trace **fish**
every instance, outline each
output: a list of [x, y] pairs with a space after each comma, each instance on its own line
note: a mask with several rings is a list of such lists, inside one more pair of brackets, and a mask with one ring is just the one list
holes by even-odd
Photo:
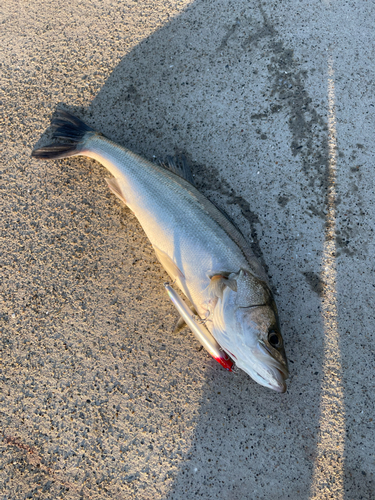
[[286, 392], [286, 380], [289, 374], [286, 354], [276, 305], [266, 272], [256, 257], [249, 243], [231, 219], [204, 196], [196, 187], [190, 170], [186, 165], [177, 167], [173, 162], [167, 166], [154, 163], [115, 143], [67, 111], [61, 109], [56, 111], [51, 123], [53, 143], [33, 150], [32, 157], [43, 160], [58, 159], [76, 156], [85, 156], [96, 160], [106, 167], [113, 177], [106, 179], [109, 188], [136, 216], [152, 245], [157, 258], [174, 283], [191, 303], [205, 327], [204, 335], [211, 336], [240, 369], [261, 385], [281, 393]]

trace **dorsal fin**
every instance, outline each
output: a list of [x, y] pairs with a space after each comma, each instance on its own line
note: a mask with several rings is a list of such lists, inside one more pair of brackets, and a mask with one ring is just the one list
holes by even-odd
[[184, 179], [195, 187], [195, 182], [190, 168], [184, 156], [183, 155], [178, 158], [174, 157], [167, 156], [166, 161], [161, 163], [162, 166], [180, 177]]

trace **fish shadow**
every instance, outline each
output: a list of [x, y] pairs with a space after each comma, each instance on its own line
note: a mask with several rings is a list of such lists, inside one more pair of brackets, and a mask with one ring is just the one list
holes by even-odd
[[[249, 6], [244, 13], [227, 1], [215, 1], [209, 7], [203, 2], [194, 2], [187, 10], [137, 45], [117, 66], [85, 113], [91, 124], [110, 138], [152, 161], [183, 154], [190, 166], [198, 187], [208, 197], [233, 217], [246, 237], [251, 240], [258, 257], [266, 264], [273, 283], [287, 284], [293, 265], [280, 268], [280, 250], [269, 245], [266, 252], [262, 232], [269, 230], [259, 216], [267, 211], [253, 178], [259, 161], [266, 170], [263, 152], [266, 142], [264, 136], [294, 111], [285, 106], [272, 113], [264, 97], [260, 97], [260, 89], [274, 84], [275, 75], [266, 66], [275, 58], [288, 58], [289, 52], [259, 6]], [[280, 395], [258, 385], [242, 372], [236, 375], [226, 372], [203, 352], [194, 355], [200, 357], [203, 376], [198, 414], [189, 451], [185, 453], [177, 468], [169, 461], [171, 486], [165, 500], [201, 497], [208, 499], [224, 494], [230, 500], [246, 498], [308, 498], [314, 463], [319, 412], [320, 379], [310, 369], [303, 374], [308, 352], [314, 349], [317, 357], [315, 370], [320, 371], [321, 338], [306, 339], [298, 329], [296, 317], [289, 324], [283, 322], [287, 353], [292, 357], [290, 387], [286, 395]], [[282, 320], [292, 315], [291, 308], [303, 310], [290, 287], [281, 285], [278, 300]], [[301, 274], [293, 283], [305, 289], [310, 306], [317, 310], [318, 297], [313, 294]], [[275, 180], [274, 192], [279, 192], [283, 167], [278, 167], [279, 175]], [[251, 118], [262, 107], [267, 110], [267, 118]], [[287, 217], [285, 208], [277, 204], [275, 209], [282, 220]], [[291, 69], [297, 74], [301, 70], [296, 63]], [[300, 169], [298, 161], [287, 169]], [[303, 326], [308, 331], [310, 325], [308, 321]]]
[[[142, 41], [123, 58], [87, 109], [66, 107], [116, 142], [153, 161], [184, 155], [202, 192], [233, 218], [267, 268], [276, 293], [291, 372], [288, 393], [280, 395], [258, 385], [242, 372], [236, 375], [226, 372], [203, 352], [192, 351], [200, 376], [198, 415], [196, 421], [181, 424], [194, 429], [188, 451], [182, 453], [177, 465], [168, 457], [163, 465], [170, 471], [165, 479], [171, 484], [165, 500], [200, 497], [208, 499], [224, 495], [229, 500], [248, 498], [308, 499], [312, 479], [319, 417], [323, 333], [319, 309], [320, 299], [289, 258], [287, 229], [292, 204], [294, 216], [307, 217], [304, 204], [293, 195], [293, 189], [317, 176], [324, 180], [325, 172], [300, 173], [300, 143], [312, 148], [313, 133], [305, 114], [282, 97], [291, 77], [303, 87], [303, 71], [293, 59], [293, 50], [286, 46], [270, 20], [259, 5], [235, 6], [228, 0], [215, 0], [208, 5], [203, 1], [197, 1], [167, 24]], [[289, 142], [287, 160], [275, 167], [265, 155], [272, 134]], [[284, 196], [286, 173], [291, 179], [289, 186], [290, 196]], [[322, 220], [310, 216], [310, 223], [319, 230]], [[316, 185], [312, 183], [307, 197], [316, 198]], [[284, 67], [288, 71], [287, 84], [279, 78]], [[285, 237], [275, 236], [276, 227], [282, 227]], [[269, 204], [267, 199], [279, 197], [283, 202]], [[317, 126], [323, 126], [324, 118], [316, 115]], [[142, 498], [142, 486], [139, 479], [137, 498]], [[320, 263], [317, 257], [310, 265], [319, 268]], [[294, 126], [295, 113], [299, 114], [298, 127]], [[180, 392], [195, 393], [181, 385]], [[270, 99], [278, 96], [279, 102], [270, 104]], [[184, 410], [176, 401], [176, 412]], [[323, 145], [323, 165], [327, 146]], [[300, 95], [309, 96], [302, 87]], [[154, 455], [161, 452], [154, 447]], [[168, 341], [175, 343], [175, 336]]]

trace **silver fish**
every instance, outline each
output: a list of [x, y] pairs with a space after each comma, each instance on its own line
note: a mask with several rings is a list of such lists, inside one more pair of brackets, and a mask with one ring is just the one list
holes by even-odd
[[255, 257], [249, 244], [230, 220], [196, 189], [190, 171], [172, 171], [148, 161], [111, 141], [66, 111], [58, 111], [51, 123], [54, 133], [53, 138], [70, 142], [56, 143], [34, 150], [31, 156], [41, 159], [54, 159], [82, 155], [95, 159], [104, 165], [114, 177], [107, 180], [110, 190], [133, 211], [153, 246], [159, 261], [176, 284], [194, 306], [199, 316], [205, 320], [205, 325], [224, 351], [233, 358], [236, 364], [258, 383], [280, 392], [285, 392], [288, 367], [278, 319], [277, 308], [264, 270]]

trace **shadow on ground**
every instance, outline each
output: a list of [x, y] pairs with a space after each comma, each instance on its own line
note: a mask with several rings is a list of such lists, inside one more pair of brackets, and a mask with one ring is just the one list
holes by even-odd
[[[281, 221], [285, 228], [290, 224], [291, 214], [309, 219], [309, 225], [318, 230], [314, 244], [320, 246], [322, 219], [313, 213], [324, 212], [324, 197], [316, 196], [326, 185], [327, 150], [325, 121], [316, 111], [304, 85], [305, 74], [300, 68], [291, 49], [284, 45], [277, 32], [260, 7], [250, 7], [234, 13], [230, 2], [213, 2], [209, 8], [198, 1], [163, 28], [142, 42], [119, 64], [83, 116], [112, 139], [151, 160], [162, 160], [169, 156], [184, 156], [190, 164], [199, 187], [207, 196], [233, 216], [254, 246], [276, 285], [292, 375], [288, 394], [281, 396], [258, 386], [242, 373], [236, 376], [226, 373], [200, 353], [206, 366], [192, 446], [171, 475], [174, 482], [167, 499], [202, 497], [208, 499], [224, 494], [230, 500], [249, 498], [308, 498], [314, 460], [316, 432], [319, 419], [320, 364], [322, 333], [319, 317], [319, 282], [316, 287], [310, 270], [309, 280], [288, 261], [288, 246], [279, 235], [275, 246], [273, 220]], [[297, 197], [302, 184], [305, 195], [303, 204]], [[301, 330], [317, 332], [313, 339], [306, 337]], [[307, 319], [300, 319], [306, 309], [310, 311]], [[286, 172], [290, 181], [287, 187], [283, 176]], [[303, 291], [296, 297], [293, 286]], [[181, 407], [172, 418], [184, 413]], [[184, 394], [185, 387], [180, 382], [179, 389]], [[142, 485], [133, 487], [141, 493]], [[319, 259], [313, 265], [319, 269]]]
[[[323, 339], [320, 305], [322, 289], [320, 271], [325, 212], [328, 158], [326, 118], [319, 113], [305, 83], [310, 77], [259, 5], [238, 4], [235, 8], [230, 1], [195, 2], [171, 22], [143, 41], [119, 63], [88, 109], [76, 110], [83, 119], [112, 139], [151, 160], [163, 160], [172, 155], [189, 161], [199, 189], [234, 219], [266, 267], [275, 290], [291, 372], [288, 392], [282, 396], [259, 386], [242, 373], [235, 375], [225, 372], [198, 347], [187, 330], [177, 338], [169, 335], [175, 313], [163, 295], [161, 276], [146, 241], [129, 212], [112, 199], [115, 214], [106, 213], [131, 240], [130, 251], [146, 248], [143, 268], [136, 260], [127, 266], [120, 261], [128, 259], [114, 240], [108, 243], [113, 266], [106, 285], [111, 309], [95, 320], [88, 315], [82, 328], [94, 332], [93, 352], [98, 352], [105, 331], [113, 352], [126, 351], [125, 359], [120, 353], [118, 365], [109, 363], [104, 374], [92, 374], [108, 386], [108, 395], [116, 391], [118, 403], [100, 415], [103, 434], [113, 433], [105, 455], [109, 457], [116, 445], [126, 457], [139, 455], [139, 462], [130, 457], [120, 472], [118, 466], [99, 483], [125, 484], [134, 498], [151, 499], [150, 483], [159, 494], [167, 483], [165, 500], [200, 497], [209, 499], [224, 495], [229, 500], [274, 498], [309, 499], [316, 448], [320, 397]], [[125, 276], [131, 267], [144, 278], [130, 293], [138, 303], [132, 305], [133, 320], [125, 306], [121, 307], [121, 287], [132, 287], [131, 274]], [[373, 486], [357, 471], [347, 474], [347, 490], [363, 491], [363, 498], [368, 498]], [[96, 190], [105, 170], [80, 162], [91, 178], [85, 189]], [[61, 173], [71, 179], [76, 166], [73, 159]], [[131, 370], [120, 373], [119, 365], [131, 362]], [[142, 299], [149, 299], [151, 285], [154, 311]], [[100, 438], [94, 438], [92, 449], [101, 449]], [[108, 422], [113, 418], [123, 420], [115, 427]], [[187, 418], [186, 405], [196, 405]], [[165, 314], [165, 321], [160, 316], [158, 299]], [[120, 326], [126, 324], [129, 331], [125, 335]], [[165, 429], [158, 432], [158, 418]]]

